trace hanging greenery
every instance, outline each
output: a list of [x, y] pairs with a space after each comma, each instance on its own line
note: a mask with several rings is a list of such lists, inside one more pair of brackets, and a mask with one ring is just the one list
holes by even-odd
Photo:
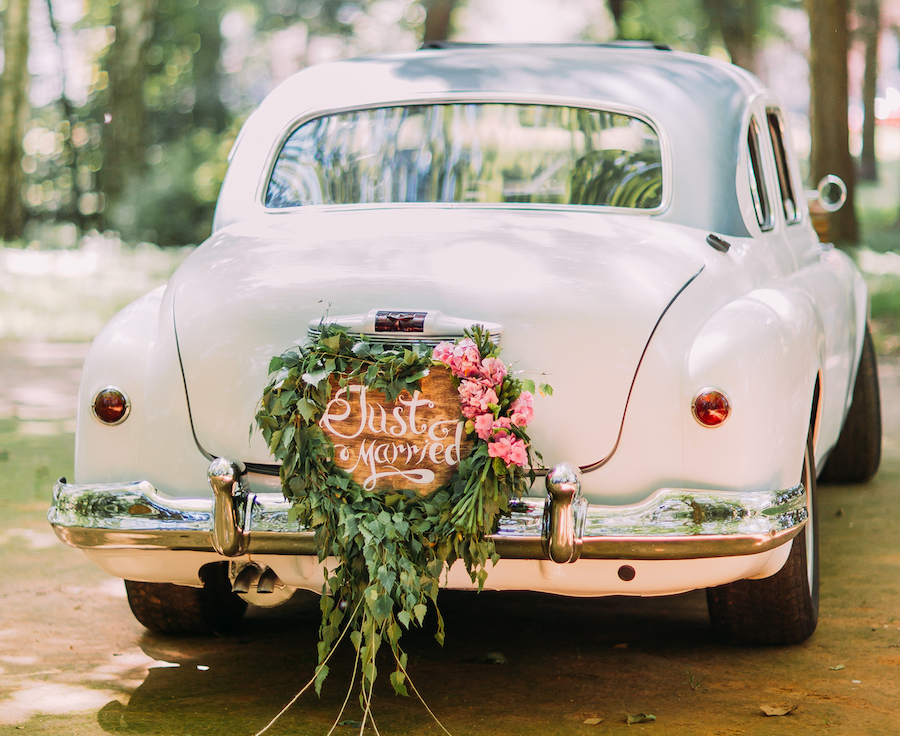
[[[496, 529], [499, 515], [509, 512], [509, 498], [520, 496], [534, 480], [534, 455], [525, 427], [533, 416], [534, 382], [511, 377], [488, 333], [477, 327], [456, 343], [441, 343], [432, 351], [425, 347], [389, 348], [361, 341], [338, 326], [322, 324], [319, 340], [309, 346], [293, 347], [271, 361], [269, 379], [255, 420], [276, 459], [280, 460], [283, 494], [292, 502], [292, 517], [314, 532], [320, 562], [332, 557], [337, 566], [327, 572], [323, 589], [318, 668], [315, 684], [318, 693], [328, 672], [326, 661], [344, 628], [349, 629], [361, 674], [360, 702], [367, 714], [373, 685], [377, 677], [376, 654], [386, 641], [395, 663], [390, 679], [396, 692], [407, 695], [407, 657], [400, 646], [401, 633], [413, 625], [422, 626], [431, 601], [437, 615], [437, 640], [443, 644], [444, 629], [437, 603], [440, 574], [459, 559], [481, 590], [487, 576], [488, 563], [498, 559], [488, 535]], [[349, 412], [348, 392], [382, 394], [386, 403], [404, 400], [409, 407], [428, 374], [449, 370], [458, 393], [464, 434], [472, 448], [467, 456], [455, 458], [455, 471], [448, 481], [425, 496], [410, 488], [367, 491], [340, 463], [332, 437], [323, 429], [338, 406]], [[551, 393], [549, 386], [541, 385], [541, 393]]]

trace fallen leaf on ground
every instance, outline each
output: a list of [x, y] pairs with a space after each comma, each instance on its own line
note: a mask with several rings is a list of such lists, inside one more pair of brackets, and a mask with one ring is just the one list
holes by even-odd
[[583, 721], [583, 725], [597, 725], [601, 723], [603, 719], [598, 717], [591, 717], [593, 718], [588, 718]]
[[780, 716], [784, 716], [794, 711], [798, 708], [798, 705], [793, 705], [778, 706], [762, 705], [759, 706], [765, 715], [771, 717]]
[[504, 655], [500, 652], [489, 652], [477, 658], [476, 662], [478, 663], [499, 665], [506, 664], [508, 661]]
[[845, 665], [841, 664], [839, 665], [833, 666], [830, 668], [832, 671], [836, 671], [845, 669]]
[[634, 724], [651, 722], [656, 721], [656, 716], [652, 714], [647, 714], [641, 713], [634, 715], [628, 715], [626, 719], [626, 723], [630, 725]]

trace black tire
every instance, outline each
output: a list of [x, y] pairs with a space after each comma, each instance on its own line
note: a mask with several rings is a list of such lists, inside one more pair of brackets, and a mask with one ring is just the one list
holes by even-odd
[[809, 520], [803, 530], [794, 538], [789, 556], [783, 568], [773, 576], [757, 580], [743, 580], [707, 589], [707, 602], [713, 630], [720, 639], [735, 644], [770, 645], [798, 644], [811, 636], [817, 626], [819, 595], [819, 566], [817, 504], [812, 439], [810, 432], [805, 453], [801, 481], [807, 490]]
[[880, 395], [876, 356], [871, 336], [867, 326], [854, 389], [852, 402], [837, 442], [827, 459], [819, 478], [820, 483], [862, 483], [871, 479], [879, 468], [881, 456], [882, 430]]
[[201, 570], [202, 589], [165, 583], [150, 583], [125, 580], [125, 585], [129, 604], [136, 619], [149, 630], [157, 633], [181, 635], [221, 633], [227, 633], [238, 627], [248, 604], [232, 591], [227, 572], [227, 563], [204, 566]]

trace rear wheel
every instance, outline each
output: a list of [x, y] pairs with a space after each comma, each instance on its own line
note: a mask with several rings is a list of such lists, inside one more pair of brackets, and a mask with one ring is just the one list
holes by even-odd
[[801, 480], [807, 492], [808, 520], [803, 530], [793, 539], [790, 554], [783, 568], [773, 576], [757, 580], [741, 580], [707, 590], [707, 600], [713, 630], [720, 639], [737, 644], [755, 644], [782, 645], [799, 643], [811, 636], [817, 626], [819, 590], [818, 534], [815, 466], [813, 457], [812, 436], [810, 431], [805, 452]]
[[232, 591], [227, 571], [227, 563], [204, 566], [199, 573], [204, 584], [201, 589], [165, 583], [150, 583], [125, 580], [125, 585], [129, 604], [136, 619], [150, 631], [166, 634], [207, 634], [215, 632], [226, 633], [237, 628], [248, 604]]
[[872, 478], [880, 466], [882, 434], [880, 395], [876, 358], [872, 339], [867, 326], [854, 389], [852, 403], [837, 443], [828, 457], [819, 479], [823, 483], [862, 483]]

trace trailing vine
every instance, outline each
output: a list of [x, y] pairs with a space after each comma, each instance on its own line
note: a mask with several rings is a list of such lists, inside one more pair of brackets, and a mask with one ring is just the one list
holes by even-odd
[[[390, 679], [395, 691], [407, 696], [407, 656], [399, 645], [403, 630], [423, 625], [431, 603], [437, 615], [437, 640], [443, 644], [444, 628], [437, 601], [441, 573], [459, 559], [481, 590], [487, 577], [488, 563], [499, 559], [488, 535], [496, 529], [499, 516], [509, 512], [509, 499], [520, 496], [534, 480], [534, 456], [525, 428], [532, 416], [534, 383], [509, 376], [488, 333], [477, 326], [456, 343], [441, 343], [433, 351], [421, 346], [390, 348], [361, 341], [339, 326], [322, 324], [319, 338], [312, 344], [292, 348], [271, 360], [269, 378], [255, 420], [275, 458], [280, 461], [283, 493], [292, 502], [291, 517], [314, 532], [320, 562], [332, 557], [337, 565], [327, 572], [321, 600], [322, 616], [315, 687], [318, 693], [328, 673], [327, 659], [345, 628], [357, 652], [360, 675], [360, 703], [368, 715], [372, 688], [378, 674], [376, 655], [386, 643], [395, 664]], [[337, 387], [363, 383], [369, 391], [382, 392], [389, 403], [420, 388], [420, 381], [436, 368], [449, 368], [459, 392], [464, 433], [473, 440], [471, 453], [461, 459], [451, 480], [424, 498], [411, 489], [368, 492], [335, 462], [335, 447], [319, 423]], [[551, 393], [549, 386], [541, 385], [542, 393]]]

